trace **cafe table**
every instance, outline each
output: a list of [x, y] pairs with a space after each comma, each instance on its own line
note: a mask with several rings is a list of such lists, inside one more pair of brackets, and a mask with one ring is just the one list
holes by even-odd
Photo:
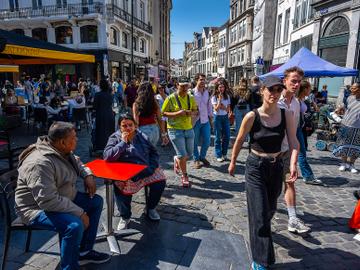
[[116, 239], [117, 236], [126, 236], [138, 233], [140, 233], [136, 230], [132, 229], [127, 229], [119, 231], [113, 229], [114, 200], [114, 192], [113, 181], [128, 181], [147, 167], [146, 165], [133, 164], [129, 163], [115, 162], [109, 162], [99, 159], [97, 159], [86, 164], [87, 167], [92, 170], [94, 176], [104, 179], [106, 190], [106, 202], [107, 206], [106, 219], [105, 231], [97, 235], [97, 239], [106, 238], [108, 242], [111, 252], [121, 254], [120, 248]]

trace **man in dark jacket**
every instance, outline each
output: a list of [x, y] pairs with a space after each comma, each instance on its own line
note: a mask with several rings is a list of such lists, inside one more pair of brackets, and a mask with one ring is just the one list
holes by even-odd
[[[93, 251], [99, 221], [103, 206], [103, 198], [96, 194], [96, 184], [91, 171], [73, 153], [76, 147], [77, 139], [75, 130], [72, 124], [64, 122], [55, 122], [50, 128], [47, 136], [39, 137], [37, 142], [26, 149], [19, 157], [19, 174], [15, 196], [16, 212], [25, 224], [56, 231], [60, 234], [61, 242], [61, 269], [79, 269], [79, 265], [83, 265], [87, 263], [102, 263], [111, 259], [108, 254]], [[76, 181], [79, 176], [83, 178], [87, 193], [78, 192], [76, 188]]]

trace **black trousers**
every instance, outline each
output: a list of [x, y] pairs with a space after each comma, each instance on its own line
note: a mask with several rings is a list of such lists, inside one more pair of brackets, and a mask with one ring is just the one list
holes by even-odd
[[275, 257], [273, 243], [271, 233], [271, 220], [277, 208], [277, 200], [281, 193], [282, 188], [283, 166], [283, 162], [281, 158], [271, 159], [259, 157], [252, 153], [250, 153], [246, 162], [246, 171], [245, 175], [246, 181], [246, 189], [250, 240], [250, 244], [253, 260], [258, 263], [266, 267], [275, 263]]

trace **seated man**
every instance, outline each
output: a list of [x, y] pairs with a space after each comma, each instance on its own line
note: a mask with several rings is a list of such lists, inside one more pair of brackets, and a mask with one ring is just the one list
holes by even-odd
[[[19, 173], [15, 195], [16, 211], [24, 223], [35, 227], [39, 227], [58, 232], [61, 240], [61, 269], [79, 269], [79, 265], [83, 265], [87, 263], [102, 263], [111, 259], [108, 254], [100, 253], [93, 250], [94, 243], [96, 238], [98, 224], [103, 207], [103, 198], [96, 194], [96, 184], [91, 172], [73, 153], [76, 147], [77, 139], [75, 130], [72, 124], [64, 122], [55, 122], [50, 128], [47, 136], [39, 137], [37, 142], [26, 149], [19, 157]], [[79, 176], [83, 178], [87, 193], [78, 192], [76, 188], [76, 181]]]
[[159, 156], [155, 147], [151, 144], [146, 135], [137, 129], [134, 118], [131, 115], [125, 114], [120, 116], [118, 123], [120, 129], [111, 135], [104, 150], [104, 160], [112, 162], [116, 161], [121, 162], [140, 164], [148, 165], [148, 167], [129, 181], [114, 181], [116, 186], [115, 191], [116, 202], [121, 216], [117, 229], [120, 230], [127, 228], [131, 215], [131, 207], [132, 195], [139, 191], [143, 186], [149, 186], [149, 197], [146, 202], [146, 213], [150, 220], [156, 221], [160, 220], [160, 216], [155, 209], [160, 200], [162, 194], [165, 187], [165, 176], [163, 172], [159, 167]]

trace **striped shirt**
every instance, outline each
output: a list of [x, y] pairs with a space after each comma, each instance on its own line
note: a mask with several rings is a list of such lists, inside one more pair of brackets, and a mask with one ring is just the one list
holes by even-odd
[[360, 99], [355, 97], [356, 96], [352, 95], [347, 98], [348, 105], [347, 109], [345, 112], [344, 119], [343, 117], [342, 124], [349, 127], [357, 128], [360, 128]]

